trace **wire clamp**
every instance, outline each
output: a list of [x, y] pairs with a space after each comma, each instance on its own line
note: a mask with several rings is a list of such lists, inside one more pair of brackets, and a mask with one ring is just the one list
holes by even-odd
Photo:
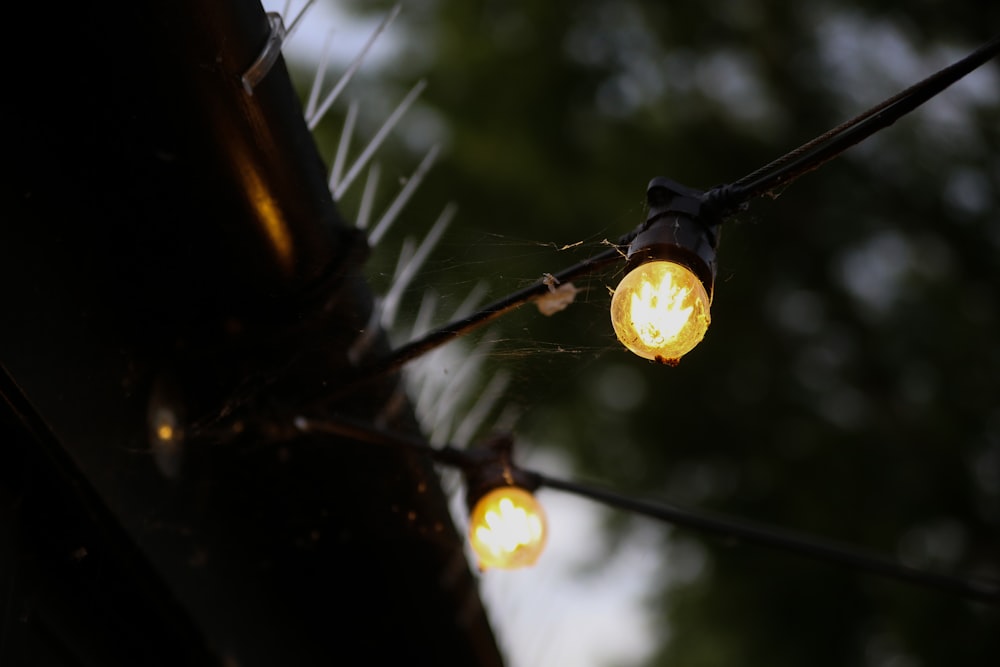
[[270, 32], [262, 50], [254, 62], [244, 73], [241, 78], [244, 89], [248, 95], [253, 95], [253, 90], [264, 78], [272, 68], [281, 52], [282, 45], [286, 36], [286, 29], [281, 15], [276, 12], [268, 12], [267, 16], [270, 26]]

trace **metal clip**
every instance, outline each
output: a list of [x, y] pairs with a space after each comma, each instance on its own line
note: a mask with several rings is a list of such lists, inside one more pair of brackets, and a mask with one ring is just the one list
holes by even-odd
[[241, 77], [242, 84], [248, 95], [253, 95], [253, 88], [259, 84], [271, 69], [281, 52], [281, 48], [286, 35], [286, 31], [283, 20], [280, 14], [276, 12], [268, 12], [267, 17], [270, 24], [270, 33], [263, 49], [257, 58]]

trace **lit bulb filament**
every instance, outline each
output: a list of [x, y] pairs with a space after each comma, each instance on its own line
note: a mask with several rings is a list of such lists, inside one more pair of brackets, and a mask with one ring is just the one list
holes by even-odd
[[693, 312], [693, 306], [683, 307], [692, 290], [674, 284], [670, 273], [666, 273], [657, 285], [645, 280], [636, 294], [631, 295], [631, 316], [637, 334], [645, 345], [653, 347], [661, 346], [675, 339], [685, 328]]
[[475, 528], [476, 539], [495, 555], [515, 552], [520, 547], [532, 544], [541, 539], [543, 532], [542, 522], [537, 515], [529, 514], [525, 509], [515, 506], [510, 500], [505, 498], [498, 503], [497, 509], [487, 511], [484, 517], [485, 524]]
[[612, 297], [611, 316], [617, 337], [630, 350], [641, 357], [672, 365], [701, 341], [710, 323], [710, 300], [699, 278], [688, 268], [670, 261], [657, 260], [644, 263], [630, 271], [622, 280]]

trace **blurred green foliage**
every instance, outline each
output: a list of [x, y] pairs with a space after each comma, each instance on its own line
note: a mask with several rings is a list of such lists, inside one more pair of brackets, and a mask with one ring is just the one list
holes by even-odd
[[[527, 439], [570, 452], [582, 476], [639, 495], [718, 510], [868, 547], [922, 567], [1000, 578], [1000, 68], [995, 61], [881, 134], [730, 222], [723, 233], [711, 328], [704, 342], [674, 369], [634, 359], [615, 342], [606, 311], [614, 272], [587, 281], [576, 305], [548, 319], [526, 306], [482, 334], [498, 337], [489, 368], [513, 370], [515, 380], [506, 400], [524, 411], [518, 429]], [[399, 57], [368, 86], [396, 100], [415, 79], [430, 79], [410, 140], [389, 147], [383, 164], [415, 165], [423, 127], [445, 143], [444, 156], [387, 243], [430, 226], [444, 202], [455, 200], [462, 211], [409, 299], [432, 287], [455, 306], [480, 279], [497, 298], [593, 253], [643, 220], [645, 183], [660, 174], [699, 189], [730, 182], [967, 53], [1000, 28], [1000, 3], [968, 0], [892, 3], [858, 0], [670, 2], [441, 0], [404, 6]], [[687, 552], [702, 568], [693, 580], [652, 582], [651, 604], [668, 637], [650, 664], [692, 667], [744, 665], [982, 666], [1000, 661], [1000, 610], [772, 552], [706, 540]], [[392, 269], [392, 259], [372, 259], [375, 283]], [[357, 205], [356, 192], [341, 203], [348, 217]], [[355, 3], [357, 12], [376, 12], [369, 3]], [[336, 120], [320, 132], [340, 131]]]

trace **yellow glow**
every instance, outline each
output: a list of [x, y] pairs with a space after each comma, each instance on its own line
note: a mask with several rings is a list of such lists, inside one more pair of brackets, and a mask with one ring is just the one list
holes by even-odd
[[507, 486], [493, 489], [477, 502], [470, 517], [469, 533], [471, 545], [478, 558], [480, 569], [485, 570], [490, 568], [515, 569], [533, 565], [543, 550], [546, 538], [546, 522], [544, 513], [532, 494], [518, 487]]
[[611, 306], [612, 322], [618, 339], [632, 352], [644, 358], [670, 364], [674, 364], [702, 340], [710, 323], [710, 300], [700, 280], [692, 271], [676, 263], [665, 261], [651, 261], [637, 267], [625, 276], [615, 291]]
[[157, 436], [160, 440], [167, 441], [171, 440], [174, 435], [174, 430], [171, 424], [163, 423], [157, 427]]
[[282, 211], [259, 175], [249, 167], [241, 170], [244, 182], [257, 214], [260, 223], [270, 242], [280, 264], [286, 271], [290, 270], [294, 259], [291, 234]]
[[[231, 154], [235, 171], [239, 177], [253, 207], [256, 220], [280, 266], [286, 273], [290, 273], [294, 267], [296, 251], [292, 234], [284, 212], [274, 196], [267, 175], [260, 172], [256, 158], [251, 155], [251, 148], [241, 130], [231, 127], [219, 128], [228, 134], [222, 141], [233, 150]], [[245, 120], [249, 122], [254, 131], [254, 140], [257, 145], [256, 149], [265, 152], [273, 151], [273, 137], [267, 130], [267, 126], [256, 107], [248, 104], [244, 106]]]

